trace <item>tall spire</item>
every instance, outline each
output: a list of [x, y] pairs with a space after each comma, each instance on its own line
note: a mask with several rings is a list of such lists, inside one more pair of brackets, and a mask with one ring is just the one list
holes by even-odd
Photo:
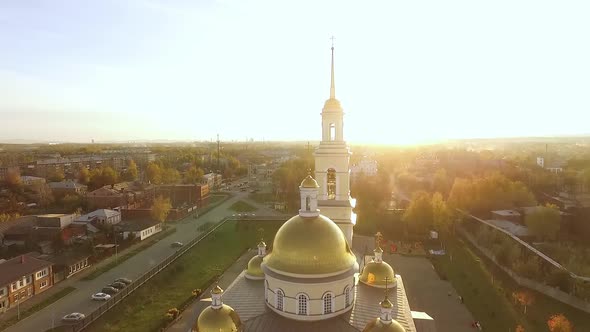
[[331, 99], [335, 99], [335, 89], [334, 70], [334, 41], [335, 37], [333, 35], [330, 39], [332, 40], [331, 55], [331, 78], [330, 97]]

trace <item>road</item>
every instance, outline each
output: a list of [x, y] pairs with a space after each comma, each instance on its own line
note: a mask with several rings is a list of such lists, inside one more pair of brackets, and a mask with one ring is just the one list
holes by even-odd
[[197, 219], [190, 217], [176, 224], [177, 231], [142, 251], [110, 270], [101, 275], [93, 280], [82, 280], [76, 281], [72, 285], [76, 290], [59, 300], [5, 330], [7, 332], [42, 332], [52, 327], [53, 321], [56, 326], [61, 325], [61, 317], [72, 312], [89, 313], [103, 303], [91, 300], [89, 296], [99, 291], [107, 284], [120, 277], [125, 277], [133, 279], [137, 278], [174, 252], [177, 248], [172, 248], [170, 244], [177, 241], [187, 243], [198, 236], [201, 232], [196, 229], [207, 222], [216, 223], [222, 219], [235, 213], [228, 208], [238, 200], [243, 200], [260, 209], [254, 213], [258, 215], [277, 215], [275, 211], [248, 199], [248, 193], [238, 191], [235, 195]]

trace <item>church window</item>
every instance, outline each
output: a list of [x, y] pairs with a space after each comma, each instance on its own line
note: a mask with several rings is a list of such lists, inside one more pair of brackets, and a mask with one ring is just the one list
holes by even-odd
[[301, 315], [307, 315], [308, 301], [308, 299], [306, 295], [304, 294], [300, 294], [298, 297], [298, 314]]
[[277, 301], [276, 302], [276, 306], [277, 310], [283, 311], [284, 309], [283, 303], [284, 299], [284, 295], [283, 291], [279, 289], [278, 291], [277, 289], [276, 297]]
[[335, 139], [335, 125], [334, 123], [330, 123], [329, 128], [329, 133], [330, 137], [329, 138], [330, 141], [334, 141]]
[[328, 293], [324, 295], [323, 303], [324, 301], [324, 314], [327, 314], [332, 313], [332, 294], [330, 293]]
[[328, 199], [332, 200], [336, 198], [336, 173], [335, 169], [331, 168], [327, 170], [327, 191]]
[[350, 304], [350, 290], [349, 286], [347, 286], [344, 291], [345, 299], [345, 307], [348, 307]]
[[310, 211], [310, 202], [311, 200], [309, 196], [307, 196], [306, 199], [306, 211]]

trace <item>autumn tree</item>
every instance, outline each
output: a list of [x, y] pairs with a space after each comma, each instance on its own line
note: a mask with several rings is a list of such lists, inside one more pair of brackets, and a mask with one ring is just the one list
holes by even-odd
[[162, 173], [161, 180], [162, 178], [162, 183], [169, 184], [174, 184], [179, 183], [180, 179], [180, 174], [176, 169], [172, 168], [166, 168]]
[[114, 169], [109, 166], [102, 168], [102, 175], [103, 183], [106, 185], [113, 185], [117, 182], [118, 178], [118, 174], [117, 173]]
[[62, 170], [58, 168], [50, 168], [47, 172], [47, 180], [51, 182], [60, 182], [64, 180], [65, 176], [63, 170]]
[[548, 327], [550, 332], [573, 332], [573, 324], [562, 314], [558, 314], [550, 317], [551, 318], [547, 321]]
[[512, 296], [515, 302], [523, 306], [524, 313], [526, 316], [527, 308], [527, 307], [533, 304], [535, 299], [534, 294], [529, 291], [523, 290], [519, 290], [521, 291], [516, 291], [512, 293]]
[[9, 169], [5, 177], [5, 181], [8, 186], [12, 187], [16, 187], [20, 185], [21, 183], [21, 179], [20, 172], [16, 169]]
[[449, 208], [443, 198], [442, 193], [436, 192], [432, 197], [432, 213], [433, 223], [435, 227], [438, 231], [447, 232], [451, 229], [453, 218], [452, 210]]
[[90, 181], [90, 171], [85, 167], [84, 167], [79, 171], [78, 176], [78, 182], [82, 184], [87, 185]]
[[74, 194], [68, 194], [61, 199], [61, 203], [62, 205], [64, 210], [69, 213], [73, 212], [81, 208], [83, 204], [82, 198], [78, 195]]
[[150, 163], [147, 167], [146, 172], [147, 178], [150, 183], [155, 184], [160, 184], [162, 181], [162, 171], [159, 165], [155, 163]]
[[525, 223], [532, 235], [541, 240], [548, 239], [555, 239], [558, 232], [559, 232], [561, 219], [560, 213], [556, 206], [539, 206], [536, 210], [525, 217]]
[[137, 179], [138, 175], [138, 169], [137, 165], [133, 159], [129, 159], [127, 166], [127, 169], [123, 172], [122, 173], [122, 179], [126, 181], [134, 181]]
[[184, 176], [184, 183], [191, 184], [196, 184], [200, 183], [203, 177], [204, 173], [204, 171], [200, 168], [195, 167], [197, 166], [191, 166], [187, 171]]
[[448, 195], [449, 192], [451, 188], [451, 183], [446, 171], [444, 168], [442, 168], [438, 170], [434, 173], [432, 187], [433, 192], [438, 192], [442, 194], [444, 196]]
[[403, 220], [406, 224], [409, 230], [417, 234], [425, 234], [432, 227], [433, 221], [433, 213], [431, 197], [427, 192], [419, 191], [414, 194], [410, 204], [403, 216]]
[[172, 207], [171, 203], [169, 198], [164, 198], [161, 196], [159, 196], [154, 199], [150, 214], [153, 219], [161, 222], [165, 221]]

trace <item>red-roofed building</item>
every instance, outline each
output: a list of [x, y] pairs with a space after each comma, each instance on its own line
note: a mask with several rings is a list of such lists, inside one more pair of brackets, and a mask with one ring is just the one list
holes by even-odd
[[30, 256], [32, 255], [24, 254], [0, 263], [0, 312], [3, 312], [32, 297], [48, 289], [53, 286], [52, 275], [52, 271], [53, 263]]

